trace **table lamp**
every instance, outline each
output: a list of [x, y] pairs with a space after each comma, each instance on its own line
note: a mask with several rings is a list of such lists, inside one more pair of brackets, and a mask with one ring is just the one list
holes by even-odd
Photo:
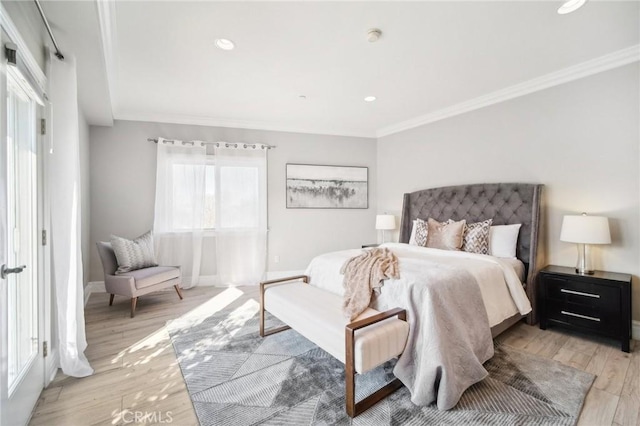
[[581, 215], [564, 215], [561, 231], [560, 240], [566, 242], [576, 243], [578, 251], [578, 259], [576, 268], [576, 272], [583, 275], [589, 275], [594, 273], [588, 251], [588, 246], [592, 244], [611, 244], [611, 239], [608, 218], [600, 216], [589, 216], [584, 213]]
[[385, 243], [385, 231], [390, 230], [394, 230], [396, 225], [395, 224], [395, 216], [386, 214], [381, 215], [376, 215], [376, 230], [382, 230], [382, 242]]

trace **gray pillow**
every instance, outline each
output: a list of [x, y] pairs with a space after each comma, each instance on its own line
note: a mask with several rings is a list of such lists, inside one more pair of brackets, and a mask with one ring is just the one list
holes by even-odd
[[428, 219], [427, 247], [448, 250], [459, 250], [462, 245], [464, 229], [466, 224], [466, 220], [462, 220], [457, 222], [449, 221], [441, 223], [431, 218]]
[[150, 231], [132, 240], [112, 235], [110, 239], [118, 264], [118, 268], [114, 274], [120, 274], [143, 268], [158, 266], [155, 258], [153, 236], [151, 231]]
[[466, 252], [489, 255], [489, 240], [490, 230], [492, 223], [492, 218], [481, 222], [466, 224], [465, 230], [463, 236], [462, 250]]

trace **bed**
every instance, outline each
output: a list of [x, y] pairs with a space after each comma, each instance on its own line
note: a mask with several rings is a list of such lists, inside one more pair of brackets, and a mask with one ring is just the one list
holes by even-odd
[[[487, 373], [482, 364], [493, 356], [492, 338], [526, 316], [528, 323], [535, 323], [536, 278], [542, 259], [539, 253], [541, 185], [515, 183], [511, 184], [477, 184], [422, 190], [404, 195], [399, 243], [382, 245], [398, 255], [401, 278], [387, 280], [371, 304], [374, 309], [383, 310], [397, 307], [407, 310], [410, 327], [410, 334], [405, 350], [394, 367], [394, 374], [409, 388], [415, 405], [425, 405], [435, 402], [440, 410], [454, 407], [466, 388], [486, 377]], [[425, 248], [408, 245], [414, 218], [430, 218], [443, 222], [449, 219], [457, 221], [464, 219], [472, 223], [492, 218], [494, 225], [521, 224], [517, 242], [516, 255], [524, 269], [524, 282], [517, 278], [517, 271], [507, 262], [490, 256]], [[346, 260], [359, 254], [362, 250], [346, 250], [318, 256], [310, 264], [306, 273], [310, 278], [310, 284], [337, 294], [344, 292], [339, 268]], [[497, 319], [486, 306], [492, 305], [494, 292], [486, 291], [498, 275], [503, 296], [512, 299], [513, 312]]]
[[[473, 184], [427, 189], [404, 194], [399, 241], [408, 244], [414, 219], [431, 217], [439, 221], [464, 219], [468, 222], [478, 222], [489, 218], [493, 218], [493, 225], [522, 224], [518, 238], [516, 256], [525, 265], [525, 290], [533, 309], [526, 319], [528, 324], [535, 324], [539, 321], [536, 309], [538, 296], [536, 286], [537, 273], [544, 265], [541, 236], [542, 221], [540, 210], [543, 185], [522, 183], [495, 183], [493, 184]], [[492, 333], [496, 336], [521, 319], [517, 316], [507, 320], [502, 324], [492, 327]]]

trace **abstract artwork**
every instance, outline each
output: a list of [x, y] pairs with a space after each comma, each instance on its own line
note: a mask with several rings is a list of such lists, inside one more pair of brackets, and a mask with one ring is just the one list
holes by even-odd
[[368, 167], [363, 167], [286, 164], [286, 208], [327, 208], [350, 209], [368, 209]]

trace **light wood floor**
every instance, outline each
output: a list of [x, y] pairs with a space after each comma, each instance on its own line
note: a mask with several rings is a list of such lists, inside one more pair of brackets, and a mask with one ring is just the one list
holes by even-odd
[[[184, 315], [195, 315], [257, 303], [258, 292], [256, 288], [219, 289], [209, 286], [184, 291], [185, 300], [179, 301], [174, 291], [153, 294], [139, 298], [137, 314], [134, 319], [129, 318], [129, 300], [117, 296], [113, 306], [108, 307], [108, 294], [93, 294], [85, 311], [88, 346], [86, 354], [96, 373], [92, 376], [80, 379], [71, 378], [60, 373], [42, 394], [31, 420], [31, 425], [97, 425], [152, 424], [197, 425], [197, 420], [182, 377], [165, 325], [166, 321]], [[622, 353], [615, 342], [590, 338], [554, 329], [543, 331], [536, 327], [519, 324], [499, 337], [507, 345], [543, 357], [550, 358], [598, 376], [588, 395], [578, 425], [621, 425], [640, 426], [640, 343], [632, 342], [633, 354]], [[134, 422], [136, 415], [149, 417]]]

